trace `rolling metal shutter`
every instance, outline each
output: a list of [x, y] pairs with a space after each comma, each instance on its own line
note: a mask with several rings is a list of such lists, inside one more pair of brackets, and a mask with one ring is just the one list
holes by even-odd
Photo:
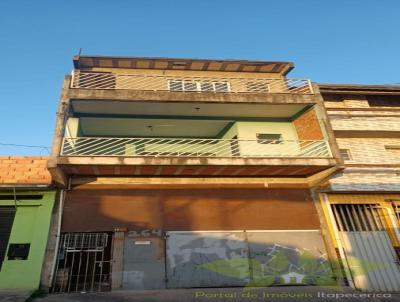
[[14, 207], [8, 207], [0, 206], [0, 270], [6, 254], [9, 239], [16, 211]]

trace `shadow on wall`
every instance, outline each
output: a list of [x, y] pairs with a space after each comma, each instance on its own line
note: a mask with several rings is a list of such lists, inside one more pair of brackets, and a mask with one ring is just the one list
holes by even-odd
[[69, 232], [112, 231], [116, 228], [126, 228], [130, 230], [153, 229], [160, 229], [164, 231], [196, 231], [219, 230], [278, 230], [319, 229], [319, 219], [308, 190], [298, 189], [157, 189], [111, 189], [100, 188], [96, 189], [77, 189], [67, 192], [63, 215], [62, 232]]

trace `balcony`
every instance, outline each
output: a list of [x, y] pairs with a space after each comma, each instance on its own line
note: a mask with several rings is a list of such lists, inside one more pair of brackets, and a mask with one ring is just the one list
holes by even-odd
[[311, 95], [315, 94], [310, 80], [281, 78], [273, 79], [269, 78], [231, 77], [175, 76], [143, 74], [118, 74], [107, 72], [91, 72], [75, 71], [73, 74], [70, 88], [77, 89], [104, 90], [131, 90], [135, 91], [170, 92], [212, 93], [221, 94], [249, 94], [253, 93], [258, 94], [288, 94]]
[[65, 137], [63, 142], [57, 164], [63, 169], [66, 174], [73, 175], [143, 176], [220, 177], [281, 177], [285, 176], [294, 177], [306, 177], [335, 166], [336, 162], [332, 156], [328, 142], [324, 140], [266, 140], [232, 139], [144, 138], [88, 137]]
[[62, 147], [61, 156], [102, 156], [137, 157], [172, 157], [181, 158], [200, 157], [223, 158], [315, 158], [327, 158], [332, 156], [329, 147], [328, 142], [324, 140], [294, 140], [290, 141], [278, 140], [269, 140], [221, 139], [191, 139], [169, 138], [110, 138], [88, 137], [80, 137], [78, 138], [64, 138]]

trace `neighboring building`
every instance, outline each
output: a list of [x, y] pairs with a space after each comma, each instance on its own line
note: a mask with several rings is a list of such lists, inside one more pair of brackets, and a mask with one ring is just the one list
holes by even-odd
[[32, 291], [39, 288], [41, 277], [42, 266], [44, 261], [53, 206], [55, 198], [55, 192], [51, 187], [51, 177], [47, 169], [47, 157], [4, 157], [0, 158], [0, 290], [27, 290]]
[[400, 217], [400, 86], [354, 85], [319, 84], [320, 89], [346, 168], [327, 182], [321, 191], [321, 200], [331, 231], [334, 244], [343, 262], [349, 283], [360, 290], [381, 291], [400, 291], [400, 267], [399, 263], [400, 247], [399, 221]]
[[318, 89], [310, 81], [285, 78], [294, 65], [287, 62], [258, 62], [252, 61], [101, 57], [75, 56], [73, 76], [66, 76], [62, 90], [49, 169], [59, 187], [66, 191], [53, 291], [60, 292], [130, 289], [204, 287], [282, 284], [333, 284], [333, 276], [327, 257], [329, 242], [324, 243], [321, 233], [320, 218], [310, 190], [343, 166]]

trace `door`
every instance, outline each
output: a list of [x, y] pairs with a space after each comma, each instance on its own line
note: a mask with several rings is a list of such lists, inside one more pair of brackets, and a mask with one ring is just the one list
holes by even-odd
[[167, 232], [167, 258], [166, 264], [168, 288], [213, 287], [252, 286], [295, 285], [332, 285], [334, 281], [332, 271], [326, 253], [321, 235], [318, 230], [267, 230], [263, 231], [227, 231]]
[[400, 291], [400, 271], [399, 260], [388, 235], [385, 221], [383, 217], [384, 211], [376, 204], [333, 204], [332, 208], [336, 223], [343, 246], [347, 262], [356, 288], [365, 291]]
[[165, 288], [165, 274], [164, 239], [161, 237], [152, 236], [146, 237], [133, 237], [128, 234], [124, 240], [123, 272], [122, 287], [124, 289], [156, 289]]
[[167, 288], [217, 287], [240, 286], [245, 286], [249, 281], [249, 271], [247, 246], [243, 232], [167, 232]]

